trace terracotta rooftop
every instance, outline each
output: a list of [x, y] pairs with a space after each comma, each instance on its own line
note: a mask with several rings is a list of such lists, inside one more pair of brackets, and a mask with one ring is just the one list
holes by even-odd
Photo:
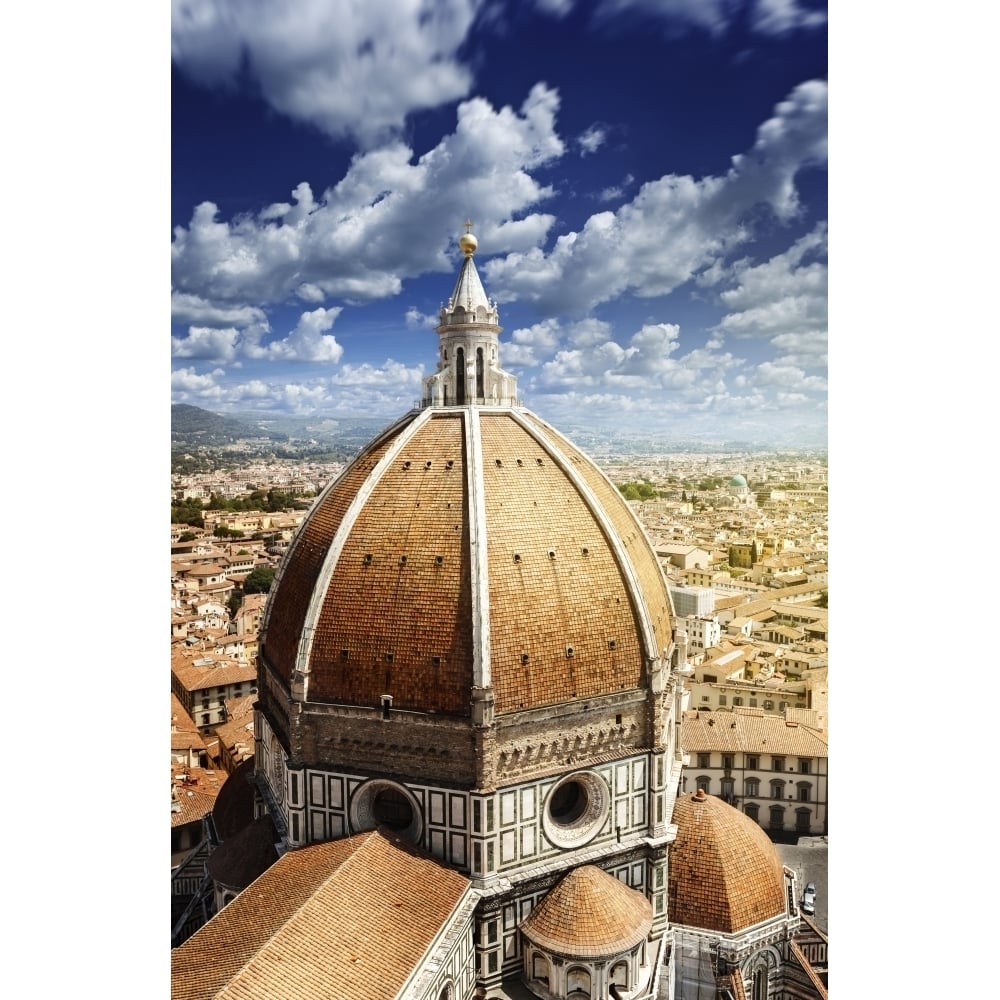
[[527, 937], [545, 950], [569, 957], [592, 958], [610, 957], [629, 950], [646, 937], [652, 924], [652, 906], [646, 897], [595, 866], [583, 866], [573, 870], [554, 887], [519, 926]]
[[171, 672], [188, 692], [218, 686], [224, 686], [243, 681], [255, 681], [257, 676], [257, 669], [255, 664], [216, 654], [209, 654], [201, 650], [174, 649], [171, 656]]
[[181, 826], [200, 819], [213, 810], [219, 793], [227, 778], [225, 773], [196, 767], [188, 768], [175, 765], [171, 769], [172, 788], [171, 807], [171, 828]]
[[288, 852], [190, 938], [172, 952], [172, 1000], [254, 1000], [308, 1000], [333, 996], [364, 1000], [394, 1000], [470, 889], [468, 880], [390, 836], [376, 831], [314, 845]]
[[763, 753], [781, 755], [785, 754], [814, 758], [828, 758], [828, 745], [824, 732], [787, 720], [781, 716], [743, 712], [713, 711], [686, 714], [681, 726], [680, 742], [683, 749], [689, 752], [706, 751]]
[[677, 839], [671, 844], [668, 877], [668, 916], [672, 923], [731, 934], [746, 930], [766, 920], [781, 916], [787, 912], [783, 865], [775, 847], [757, 823], [720, 799], [700, 791], [694, 794], [683, 794], [677, 798], [672, 819], [678, 828]]

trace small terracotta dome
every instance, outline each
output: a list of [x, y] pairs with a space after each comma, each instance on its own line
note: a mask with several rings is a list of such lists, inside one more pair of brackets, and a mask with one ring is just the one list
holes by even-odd
[[521, 924], [521, 930], [526, 937], [543, 950], [569, 957], [584, 958], [609, 958], [628, 951], [646, 937], [652, 924], [652, 906], [646, 897], [595, 866], [583, 866], [573, 870], [552, 890]]
[[696, 794], [677, 797], [672, 820], [678, 827], [677, 838], [670, 848], [668, 887], [668, 913], [671, 923], [726, 933], [738, 933], [786, 912], [786, 897], [783, 865], [775, 847], [758, 824], [719, 798], [707, 795], [700, 788]]

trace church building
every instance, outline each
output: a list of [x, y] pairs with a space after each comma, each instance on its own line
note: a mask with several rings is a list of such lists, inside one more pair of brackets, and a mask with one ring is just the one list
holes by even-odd
[[436, 370], [424, 381], [421, 403], [378, 435], [319, 496], [284, 557], [270, 594], [261, 632], [252, 781], [243, 784], [276, 851], [241, 881], [237, 863], [247, 837], [223, 838], [208, 869], [228, 873], [218, 913], [172, 952], [174, 1000], [230, 997], [461, 1000], [475, 998], [667, 998], [819, 996], [791, 988], [792, 937], [800, 925], [795, 878], [756, 823], [715, 797], [678, 795], [687, 644], [655, 553], [626, 500], [592, 460], [518, 399], [516, 377], [500, 368], [499, 315], [473, 263], [478, 240], [468, 230], [458, 241], [464, 257], [451, 295], [440, 311]]

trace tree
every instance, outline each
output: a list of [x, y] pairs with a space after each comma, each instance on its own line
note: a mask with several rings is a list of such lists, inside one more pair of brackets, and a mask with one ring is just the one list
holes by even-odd
[[180, 543], [184, 543], [195, 540], [198, 536], [195, 532], [186, 531], [181, 533], [178, 540]]
[[259, 566], [254, 568], [244, 581], [242, 588], [245, 594], [256, 593], [268, 593], [275, 577], [275, 568], [268, 566]]

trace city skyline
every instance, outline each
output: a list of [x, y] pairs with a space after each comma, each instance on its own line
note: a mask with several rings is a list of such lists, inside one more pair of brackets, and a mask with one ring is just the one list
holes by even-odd
[[488, 293], [500, 302], [501, 364], [519, 377], [519, 394], [528, 407], [556, 424], [580, 423], [659, 433], [666, 439], [742, 440], [785, 446], [826, 445], [826, 5], [789, 2], [657, 3], [652, 0], [540, 0], [529, 6], [458, 0], [427, 6], [398, 0], [330, 14], [330, 3], [258, 6], [252, 18], [223, 2], [175, 6], [172, 22], [172, 399], [217, 412], [268, 411], [332, 420], [354, 415], [390, 420], [412, 406], [435, 362], [437, 311], [451, 289], [459, 259], [457, 240], [468, 218], [479, 241], [476, 261]]

